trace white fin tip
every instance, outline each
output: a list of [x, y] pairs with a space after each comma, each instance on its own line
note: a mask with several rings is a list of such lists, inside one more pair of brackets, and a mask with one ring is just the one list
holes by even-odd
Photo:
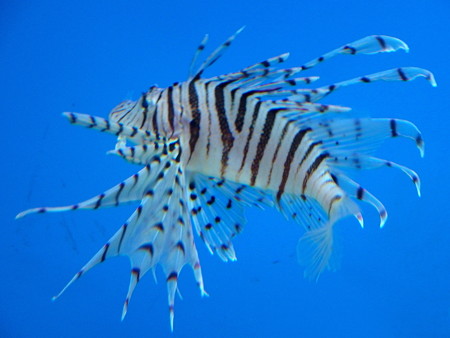
[[380, 229], [384, 227], [388, 217], [387, 211], [385, 210], [382, 211], [384, 212], [380, 212], [380, 223], [379, 227]]
[[362, 229], [364, 229], [364, 221], [363, 217], [361, 213], [357, 213], [356, 215], [355, 213], [355, 217], [358, 221]]
[[174, 310], [173, 305], [169, 307], [170, 315], [170, 324], [171, 332], [173, 332], [174, 324]]
[[128, 308], [128, 304], [129, 300], [128, 297], [124, 302], [121, 318], [121, 322], [122, 321], [125, 319], [127, 312]]

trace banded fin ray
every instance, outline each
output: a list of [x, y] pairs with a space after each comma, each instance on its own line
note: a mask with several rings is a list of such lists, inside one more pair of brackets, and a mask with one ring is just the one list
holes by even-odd
[[260, 207], [272, 205], [271, 198], [262, 191], [248, 186], [239, 184], [222, 179], [207, 177], [201, 174], [195, 174], [191, 173], [188, 178], [188, 183], [189, 195], [188, 204], [193, 224], [199, 236], [205, 243], [210, 253], [216, 252], [223, 261], [236, 260], [236, 257], [233, 245], [231, 241], [237, 234], [241, 233], [246, 222], [244, 211], [244, 206], [255, 206]]
[[288, 218], [291, 218], [304, 227], [305, 231], [309, 231], [315, 229], [323, 227], [327, 223], [328, 217], [320, 205], [315, 199], [297, 195], [284, 193], [278, 202], [278, 208], [283, 215]]
[[323, 55], [303, 64], [302, 68], [305, 70], [310, 69], [323, 62], [341, 54], [348, 54], [352, 55], [361, 54], [374, 54], [382, 52], [394, 52], [401, 49], [407, 52], [409, 51], [409, 47], [402, 41], [396, 38], [383, 35], [373, 35], [354, 41], [324, 54]]
[[[381, 81], [393, 82], [400, 81], [406, 82], [414, 80], [419, 77], [423, 77], [434, 87], [438, 86], [431, 71], [416, 67], [403, 67], [401, 68], [396, 68], [371, 74], [343, 81], [322, 87], [315, 89], [307, 89], [299, 90], [299, 93], [304, 92], [308, 93], [301, 96], [307, 98], [308, 102], [315, 102], [319, 100], [341, 88], [351, 85], [362, 83], [371, 83]], [[296, 99], [295, 95], [292, 99]]]
[[197, 48], [194, 54], [190, 64], [188, 78], [193, 78], [195, 74], [194, 73], [194, 68], [198, 59], [199, 55], [202, 53], [205, 48], [209, 38], [209, 36], [210, 35], [206, 34]]
[[[168, 152], [168, 147], [165, 145], [158, 148], [159, 152], [149, 144], [146, 149], [152, 149], [153, 153], [151, 157], [147, 160], [143, 157], [147, 164], [140, 171], [123, 181], [119, 184], [109, 189], [98, 195], [79, 203], [67, 206], [55, 207], [41, 207], [25, 210], [17, 215], [16, 219], [21, 218], [29, 214], [37, 213], [56, 212], [62, 212], [83, 209], [97, 209], [105, 207], [116, 206], [126, 203], [141, 200], [145, 194], [157, 180], [161, 168], [165, 167], [173, 159]], [[118, 153], [122, 152], [119, 148]]]
[[168, 144], [169, 146], [165, 143], [153, 142], [155, 143], [148, 143], [140, 145], [130, 146], [123, 146], [113, 150], [108, 151], [107, 154], [117, 155], [118, 156], [133, 164], [138, 164], [147, 165], [148, 163], [159, 162], [165, 159], [167, 156], [168, 147], [170, 147], [177, 143], [176, 142]]
[[118, 136], [122, 136], [127, 138], [136, 143], [153, 142], [159, 140], [147, 130], [140, 129], [134, 126], [130, 127], [121, 123], [113, 122], [109, 120], [99, 117], [86, 114], [74, 113], [70, 112], [66, 112], [62, 114], [68, 119], [71, 124], [83, 126], [92, 129], [97, 130], [108, 133]]
[[341, 88], [352, 85], [364, 83], [371, 83], [380, 81], [395, 82], [400, 81], [405, 82], [414, 80], [420, 77], [424, 77], [434, 88], [437, 84], [432, 73], [428, 70], [416, 67], [401, 67], [375, 73], [339, 82], [313, 89], [305, 88], [289, 90], [281, 90], [277, 93], [281, 96], [286, 96], [291, 100], [299, 102], [316, 102]]
[[[322, 146], [334, 154], [339, 155], [343, 155], [354, 152], [365, 153], [371, 153], [385, 140], [389, 138], [403, 137], [414, 141], [422, 158], [424, 155], [424, 143], [421, 132], [414, 124], [406, 120], [377, 118], [361, 118], [319, 119], [309, 120], [308, 123], [313, 129], [312, 133], [314, 137], [322, 141]], [[297, 123], [300, 127], [303, 123], [300, 118]]]
[[371, 193], [360, 185], [351, 179], [347, 175], [340, 173], [334, 172], [333, 177], [337, 184], [352, 197], [369, 204], [373, 206], [377, 211], [380, 218], [380, 222], [379, 226], [380, 228], [384, 227], [388, 217], [387, 211], [383, 204]]
[[418, 174], [409, 168], [391, 161], [381, 159], [363, 154], [354, 153], [350, 155], [338, 157], [338, 156], [328, 158], [328, 162], [331, 167], [339, 167], [344, 168], [363, 169], [361, 170], [373, 169], [383, 167], [395, 168], [400, 170], [406, 174], [409, 177], [416, 187], [417, 193], [420, 197], [420, 180]]
[[190, 218], [185, 201], [184, 180], [184, 174], [180, 164], [176, 159], [178, 146], [171, 155], [172, 158], [159, 168], [156, 174], [156, 179], [146, 192], [139, 206], [127, 221], [116, 233], [69, 282], [54, 299], [58, 298], [72, 283], [98, 264], [109, 258], [121, 255], [129, 256], [132, 265], [129, 288], [122, 313], [122, 319], [125, 317], [132, 294], [138, 282], [147, 272], [158, 264], [162, 266], [167, 281], [170, 321], [173, 330], [174, 306], [174, 301], [179, 273], [185, 264], [189, 264], [193, 269], [195, 278], [202, 295], [206, 295], [203, 284], [200, 264], [195, 246]]
[[370, 203], [379, 213], [381, 227], [386, 222], [387, 212], [381, 202], [367, 190], [347, 176], [347, 169], [369, 169], [387, 166], [401, 170], [411, 178], [420, 193], [420, 182], [416, 172], [399, 164], [374, 157], [373, 152], [385, 139], [400, 137], [412, 139], [423, 157], [424, 145], [420, 131], [411, 122], [395, 119], [354, 118], [345, 114], [351, 108], [318, 102], [338, 89], [356, 84], [383, 81], [409, 81], [422, 76], [436, 86], [433, 75], [426, 70], [414, 67], [397, 68], [314, 88], [311, 84], [319, 78], [314, 76], [299, 77], [300, 73], [338, 55], [371, 54], [409, 49], [400, 39], [380, 35], [370, 36], [339, 47], [297, 67], [278, 69], [290, 54], [281, 54], [231, 73], [202, 79], [203, 72], [221, 57], [242, 29], [240, 29], [209, 55], [196, 71], [197, 61], [207, 42], [207, 35], [200, 43], [192, 60], [187, 81], [177, 82], [166, 88], [152, 87], [135, 101], [124, 101], [114, 108], [107, 119], [84, 114], [63, 113], [70, 123], [112, 134], [117, 137], [115, 148], [110, 152], [133, 164], [144, 166], [138, 173], [99, 195], [72, 206], [30, 209], [19, 214], [18, 218], [34, 213], [95, 209], [139, 200], [139, 206], [111, 239], [98, 251], [55, 298], [91, 268], [111, 257], [127, 255], [131, 262], [130, 282], [122, 313], [123, 320], [137, 282], [150, 270], [154, 273], [157, 265], [161, 266], [167, 283], [170, 325], [173, 330], [175, 293], [178, 289], [178, 279], [184, 265], [190, 265], [202, 295], [206, 295], [198, 255], [193, 238], [193, 226], [211, 252], [215, 252], [224, 261], [237, 259], [232, 240], [243, 228], [245, 221], [244, 208], [248, 206], [274, 206], [283, 214], [304, 226], [305, 233], [297, 243], [298, 261], [305, 266], [305, 276], [316, 280], [324, 269], [335, 269], [338, 263], [333, 227], [340, 219], [353, 215], [363, 228], [364, 224], [358, 201]]
[[[244, 30], [245, 26], [243, 26], [214, 51], [208, 56], [199, 68], [192, 77], [192, 78], [196, 78], [201, 76], [204, 71], [213, 64], [222, 56], [224, 52], [231, 44], [235, 39], [239, 33], [240, 33]], [[205, 38], [202, 42], [202, 44], [204, 40], [206, 45], [206, 43]], [[204, 49], [200, 48], [200, 51]]]
[[[306, 83], [308, 84], [318, 80], [319, 77], [315, 76], [305, 77], [300, 77], [295, 80], [290, 78], [302, 69], [298, 67], [292, 67], [294, 68], [280, 69], [273, 69], [269, 68], [263, 69], [256, 68], [248, 71], [242, 70], [238, 72], [227, 75], [224, 75], [207, 79], [207, 83], [224, 82], [233, 82], [230, 86], [231, 89], [236, 88], [249, 88], [256, 90], [259, 86], [274, 87], [278, 88], [285, 87], [291, 87], [299, 83]], [[262, 85], [268, 81], [272, 81], [272, 84]]]
[[[305, 70], [310, 69], [323, 62], [341, 54], [348, 54], [352, 55], [359, 54], [374, 54], [382, 52], [394, 52], [400, 49], [407, 51], [410, 49], [408, 47], [404, 42], [399, 39], [387, 36], [379, 35], [375, 35], [366, 37], [345, 45], [326, 53], [319, 57], [307, 62], [300, 67], [296, 67], [288, 71], [289, 77]], [[211, 80], [222, 80], [229, 79], [236, 76], [243, 77], [248, 76], [253, 71], [262, 69], [267, 70], [266, 74], [269, 74], [270, 67], [283, 62], [289, 57], [289, 52], [275, 57], [273, 57], [245, 68], [240, 71], [223, 75], [210, 79]], [[217, 49], [221, 52], [230, 45], [226, 42]], [[235, 37], [242, 29], [241, 29], [231, 38], [229, 40], [233, 41]]]

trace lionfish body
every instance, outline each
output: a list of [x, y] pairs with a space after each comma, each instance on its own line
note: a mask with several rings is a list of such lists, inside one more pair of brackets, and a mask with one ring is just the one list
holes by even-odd
[[224, 261], [236, 259], [231, 239], [242, 231], [245, 221], [243, 211], [246, 206], [276, 206], [282, 213], [303, 225], [306, 230], [298, 245], [299, 260], [306, 265], [305, 275], [316, 279], [325, 268], [333, 268], [333, 225], [344, 216], [353, 215], [363, 224], [362, 217], [355, 200], [367, 201], [378, 210], [382, 227], [387, 217], [385, 207], [371, 194], [343, 173], [342, 168], [368, 169], [384, 166], [397, 168], [405, 172], [420, 190], [419, 178], [414, 171], [398, 164], [373, 157], [371, 153], [385, 138], [406, 137], [415, 141], [423, 156], [423, 142], [419, 130], [409, 121], [392, 119], [351, 118], [345, 115], [349, 108], [317, 103], [324, 97], [344, 86], [379, 81], [407, 81], [423, 76], [435, 86], [433, 75], [426, 70], [410, 67], [393, 69], [313, 89], [305, 87], [318, 77], [296, 77], [299, 73], [339, 54], [371, 54], [408, 48], [401, 40], [385, 36], [370, 36], [339, 48], [296, 68], [281, 69], [273, 67], [287, 60], [288, 54], [279, 55], [236, 72], [207, 79], [202, 78], [204, 70], [217, 60], [238, 34], [239, 30], [204, 61], [196, 72], [192, 68], [206, 42], [205, 37], [193, 59], [189, 80], [164, 88], [153, 87], [136, 101], [125, 101], [112, 110], [108, 119], [75, 113], [64, 113], [71, 123], [117, 135], [118, 139], [114, 153], [133, 163], [144, 166], [139, 172], [98, 196], [72, 206], [35, 208], [22, 212], [18, 218], [27, 214], [82, 209], [95, 209], [136, 201], [141, 204], [116, 233], [73, 278], [57, 297], [74, 281], [97, 264], [111, 257], [125, 255], [130, 257], [132, 269], [129, 289], [122, 312], [124, 318], [134, 288], [145, 273], [159, 265], [163, 268], [167, 281], [171, 328], [173, 328], [174, 302], [178, 276], [184, 265], [190, 264], [201, 292], [205, 296], [201, 269], [193, 235], [193, 227], [211, 252], [216, 252]]

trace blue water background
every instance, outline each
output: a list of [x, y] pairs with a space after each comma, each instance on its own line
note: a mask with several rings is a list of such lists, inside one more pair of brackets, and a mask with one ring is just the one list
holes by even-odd
[[[0, 337], [392, 337], [450, 337], [450, 231], [449, 220], [450, 36], [449, 32], [450, 4], [447, 0], [411, 1], [260, 1], [2, 1], [0, 5], [1, 150]], [[417, 198], [413, 184], [403, 173], [385, 168], [354, 175], [388, 207], [389, 218], [385, 228], [379, 230], [377, 213], [370, 206], [362, 205], [367, 227], [362, 231], [354, 219], [339, 223], [343, 254], [340, 271], [324, 273], [316, 284], [303, 279], [303, 269], [296, 263], [295, 248], [302, 229], [273, 210], [249, 210], [246, 230], [234, 241], [239, 261], [226, 264], [208, 253], [201, 241], [197, 241], [208, 298], [201, 298], [189, 267], [182, 270], [179, 285], [183, 300], [176, 298], [175, 333], [170, 334], [165, 281], [160, 270], [156, 286], [150, 273], [137, 286], [125, 321], [119, 321], [129, 281], [129, 261], [124, 257], [108, 260], [81, 278], [55, 303], [50, 300], [130, 216], [134, 206], [51, 215], [33, 215], [15, 222], [13, 217], [23, 209], [44, 205], [55, 206], [78, 202], [101, 192], [136, 172], [139, 168], [104, 153], [114, 147], [114, 137], [68, 124], [60, 112], [73, 111], [106, 117], [112, 107], [126, 99], [135, 99], [153, 83], [163, 87], [185, 79], [193, 52], [205, 33], [210, 33], [209, 52], [243, 25], [248, 26], [224, 57], [206, 73], [211, 76], [232, 71], [287, 51], [292, 52], [287, 66], [296, 66], [336, 47], [371, 34], [387, 34], [407, 41], [412, 51], [368, 56], [340, 56], [305, 74], [322, 76], [320, 85], [399, 66], [420, 66], [434, 71], [439, 86], [433, 89], [423, 78], [410, 83], [379, 83], [349, 87], [329, 97], [325, 102], [350, 106], [362, 116], [393, 117], [411, 120], [421, 128], [426, 144], [426, 156], [422, 160], [412, 141], [390, 139], [377, 154], [414, 168], [422, 178], [422, 198]]]

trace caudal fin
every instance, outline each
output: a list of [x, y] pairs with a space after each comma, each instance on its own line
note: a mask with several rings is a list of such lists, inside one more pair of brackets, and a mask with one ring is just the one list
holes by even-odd
[[335, 256], [334, 243], [332, 224], [329, 223], [324, 226], [307, 232], [299, 239], [297, 247], [297, 255], [299, 263], [305, 267], [304, 274], [305, 278], [317, 281], [320, 275], [327, 267], [331, 270], [335, 270], [337, 266], [335, 265], [338, 260]]
[[336, 247], [336, 241], [333, 227], [337, 221], [347, 216], [352, 215], [356, 217], [362, 228], [363, 226], [363, 218], [357, 205], [350, 198], [346, 197], [336, 204], [329, 214], [329, 220], [325, 225], [312, 228], [305, 233], [299, 240], [297, 246], [297, 254], [298, 262], [305, 267], [304, 274], [305, 278], [317, 281], [321, 273], [327, 268], [333, 271], [339, 267], [340, 258], [339, 251]]

